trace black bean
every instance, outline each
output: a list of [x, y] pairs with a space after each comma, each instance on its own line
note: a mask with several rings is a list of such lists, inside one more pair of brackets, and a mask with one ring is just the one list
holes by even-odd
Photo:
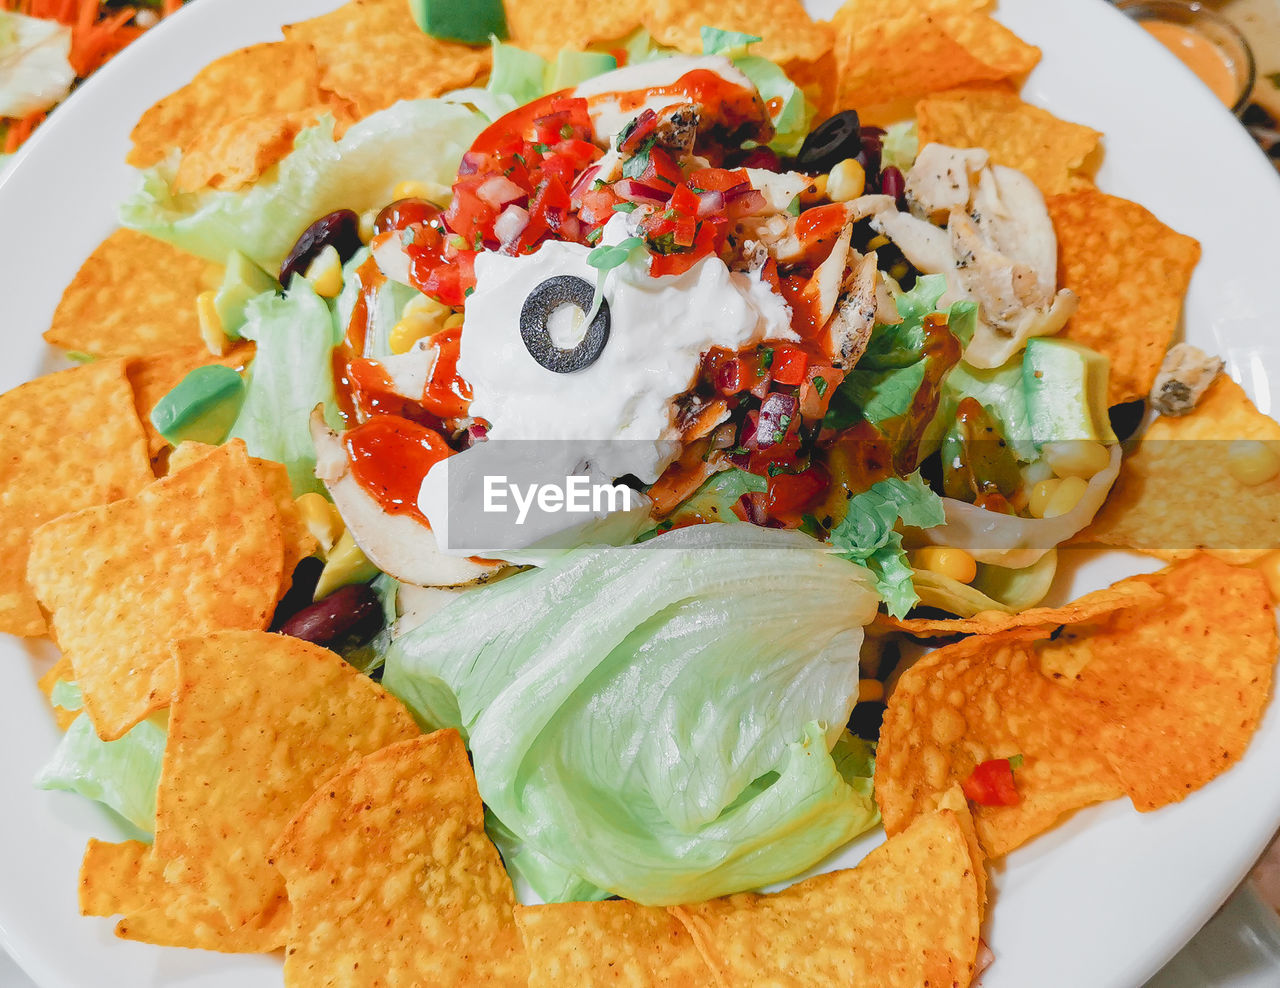
[[383, 613], [381, 604], [373, 590], [367, 584], [354, 584], [340, 588], [325, 598], [301, 610], [284, 622], [280, 629], [281, 633], [323, 646], [334, 648], [366, 642], [376, 634], [383, 624]]
[[293, 274], [305, 274], [308, 267], [326, 246], [333, 245], [344, 263], [362, 246], [359, 234], [359, 216], [351, 209], [341, 209], [330, 213], [313, 222], [299, 237], [280, 268], [279, 281], [286, 289]]

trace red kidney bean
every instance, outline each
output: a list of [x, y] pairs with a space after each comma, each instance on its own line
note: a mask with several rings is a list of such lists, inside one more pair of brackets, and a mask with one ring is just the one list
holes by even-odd
[[880, 187], [883, 194], [892, 196], [899, 201], [900, 205], [905, 189], [905, 178], [900, 170], [894, 166], [890, 166], [883, 169], [880, 174]]
[[736, 167], [761, 169], [773, 172], [781, 172], [781, 163], [777, 154], [771, 149], [766, 146], [762, 146], [746, 151]]
[[340, 644], [361, 644], [369, 640], [381, 628], [383, 621], [382, 606], [373, 590], [366, 584], [355, 584], [341, 587], [325, 598], [299, 611], [285, 622], [280, 629], [281, 633], [323, 646], [334, 647]]
[[278, 280], [286, 289], [293, 274], [305, 274], [308, 266], [325, 247], [331, 245], [335, 247], [344, 264], [362, 245], [359, 235], [359, 216], [351, 209], [341, 209], [330, 213], [315, 221], [300, 235], [281, 266]]
[[303, 559], [297, 564], [293, 573], [289, 589], [277, 604], [270, 627], [271, 631], [278, 631], [286, 621], [299, 611], [311, 605], [324, 564], [320, 558], [312, 556]]

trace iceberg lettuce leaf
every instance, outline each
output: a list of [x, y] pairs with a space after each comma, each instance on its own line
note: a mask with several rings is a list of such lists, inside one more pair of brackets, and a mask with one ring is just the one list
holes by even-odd
[[538, 571], [518, 575], [463, 595], [391, 647], [382, 680], [428, 727], [457, 727], [469, 741], [481, 796], [515, 841], [558, 867], [537, 863], [547, 885], [581, 888], [583, 883], [648, 904], [693, 901], [789, 878], [877, 822], [867, 784], [845, 776], [831, 754], [856, 700], [857, 650], [877, 603], [867, 573], [802, 533], [715, 524], [680, 529], [634, 547], [585, 547]]

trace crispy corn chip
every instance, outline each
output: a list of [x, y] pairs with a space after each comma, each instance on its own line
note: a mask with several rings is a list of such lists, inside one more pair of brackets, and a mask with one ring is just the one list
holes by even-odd
[[969, 618], [939, 619], [884, 619], [886, 624], [919, 637], [934, 637], [958, 634], [993, 634], [1019, 627], [1048, 627], [1085, 622], [1122, 608], [1152, 603], [1159, 599], [1159, 593], [1145, 584], [1120, 583], [1088, 594], [1062, 607], [1036, 607], [1017, 613], [1009, 613], [991, 610], [981, 612]]
[[32, 533], [43, 523], [69, 512], [132, 495], [153, 479], [147, 455], [145, 437], [134, 410], [123, 361], [103, 361], [39, 378], [0, 395], [0, 538], [0, 631], [29, 636], [44, 634], [46, 622], [27, 583], [27, 560]]
[[1069, 683], [1074, 696], [1094, 702], [1109, 715], [1095, 740], [1112, 764], [1126, 792], [1140, 811], [1149, 811], [1184, 798], [1230, 768], [1247, 749], [1270, 695], [1277, 648], [1275, 618], [1263, 577], [1252, 569], [1234, 567], [1208, 556], [1198, 556], [1152, 575], [1132, 578], [1160, 590], [1165, 599], [1153, 609], [1128, 609], [1111, 614], [1097, 629], [1067, 629], [1060, 638], [1040, 648], [1044, 666], [1080, 670]]
[[287, 40], [312, 47], [320, 64], [320, 85], [352, 103], [361, 118], [391, 105], [399, 100], [431, 97], [469, 84], [489, 68], [491, 59], [489, 47], [474, 48], [429, 37], [418, 28], [404, 0], [353, 0], [329, 14], [284, 27]]
[[937, 143], [959, 147], [980, 147], [989, 150], [992, 162], [1020, 170], [1029, 176], [1047, 196], [1072, 190], [1084, 183], [1097, 154], [1101, 134], [1087, 127], [1061, 120], [1046, 110], [1024, 103], [1015, 93], [989, 88], [960, 90], [928, 96], [916, 104], [920, 144]]
[[1125, 547], [1168, 559], [1185, 558], [1201, 550], [1232, 562], [1248, 562], [1280, 547], [1280, 482], [1273, 480], [1255, 485], [1242, 484], [1228, 468], [1234, 440], [1254, 440], [1265, 444], [1274, 455], [1280, 455], [1280, 424], [1257, 410], [1239, 385], [1223, 374], [1212, 384], [1194, 411], [1185, 417], [1158, 417], [1123, 462], [1119, 478], [1101, 512], [1079, 538]]
[[204, 286], [208, 262], [179, 250], [163, 242], [126, 229], [117, 230], [93, 251], [64, 291], [44, 339], [51, 344], [101, 357], [134, 356], [180, 347], [202, 345], [194, 300]]
[[554, 58], [562, 48], [583, 48], [597, 42], [620, 39], [641, 25], [645, 5], [626, 3], [600, 3], [593, 0], [505, 0], [505, 9], [510, 43], [548, 58]]
[[53, 689], [59, 681], [74, 681], [74, 674], [69, 660], [64, 654], [39, 679], [37, 685], [49, 702], [59, 729], [65, 731], [79, 714], [80, 710], [69, 710], [53, 703]]
[[911, 116], [915, 101], [929, 94], [962, 86], [1020, 79], [1036, 65], [1040, 50], [1023, 42], [1000, 23], [973, 9], [973, 4], [936, 3], [907, 9], [875, 0], [851, 0], [832, 18], [836, 33], [835, 50], [840, 74], [835, 108], [854, 108], [871, 123], [884, 124]]
[[160, 101], [145, 112], [130, 136], [134, 145], [126, 160], [137, 168], [151, 166], [162, 160], [171, 149], [192, 147], [202, 134], [241, 117], [312, 110], [325, 104], [325, 96], [320, 87], [320, 69], [314, 52], [304, 43], [272, 42], [243, 48], [209, 63], [185, 86]]
[[1167, 227], [1142, 206], [1092, 189], [1049, 197], [1047, 203], [1058, 237], [1061, 284], [1080, 296], [1079, 308], [1068, 323], [1064, 335], [1103, 353], [1112, 361], [1107, 401], [1110, 405], [1146, 397], [1175, 334], [1188, 285], [1201, 253], [1198, 242]]
[[90, 839], [81, 866], [79, 896], [81, 915], [90, 916], [124, 915], [114, 929], [118, 937], [155, 944], [203, 949], [231, 953], [267, 953], [285, 946], [290, 917], [289, 903], [283, 894], [247, 923], [233, 928], [220, 911], [210, 905], [197, 888], [166, 882], [163, 868], [148, 845], [135, 841], [113, 844]]
[[98, 735], [109, 741], [120, 737], [150, 712], [169, 704], [175, 680], [167, 642], [177, 636], [240, 628], [266, 628], [284, 583], [281, 522], [273, 501], [240, 442], [234, 442], [188, 468], [151, 484], [132, 498], [66, 515], [44, 525], [34, 533], [28, 573], [34, 591], [49, 613], [57, 641], [70, 658]]
[[832, 49], [833, 33], [830, 25], [812, 20], [800, 0], [774, 0], [766, 5], [754, 0], [651, 0], [644, 21], [649, 31], [659, 43], [687, 52], [698, 53], [702, 51], [700, 28], [706, 26], [755, 35], [764, 39], [751, 46], [750, 52], [778, 62], [800, 59], [817, 60]]
[[1049, 638], [1053, 628], [1040, 626], [968, 638], [927, 655], [902, 676], [891, 696], [882, 727], [875, 774], [876, 796], [888, 834], [898, 834], [920, 815], [936, 809], [942, 796], [984, 760], [1021, 755], [1024, 760], [1015, 777], [1022, 802], [1012, 807], [973, 807], [975, 829], [985, 852], [997, 858], [1053, 825], [1062, 815], [1089, 804], [1118, 797], [1124, 793], [1110, 765], [1095, 743], [1102, 721], [1101, 711], [1060, 687], [1039, 666], [1033, 642]]
[[293, 150], [295, 139], [303, 129], [314, 124], [326, 108], [316, 108], [288, 111], [273, 111], [237, 117], [201, 131], [184, 150], [174, 180], [176, 192], [194, 192], [202, 189], [237, 190], [249, 185]]
[[702, 988], [710, 982], [711, 973], [685, 927], [665, 908], [649, 907], [625, 900], [561, 903], [530, 907], [516, 906], [515, 917], [530, 964], [529, 988], [560, 988], [565, 985], [587, 988], [633, 984], [647, 988]]
[[349, 765], [315, 792], [281, 834], [272, 856], [287, 881], [295, 916], [285, 963], [285, 984], [527, 986], [530, 968], [513, 919], [514, 893], [498, 854], [484, 832], [483, 809], [465, 748], [457, 731], [448, 730], [394, 744]]
[[147, 434], [150, 453], [153, 458], [169, 444], [152, 425], [150, 417], [155, 406], [195, 368], [211, 364], [220, 364], [242, 372], [253, 358], [254, 348], [252, 343], [244, 342], [233, 347], [223, 356], [214, 356], [203, 346], [183, 347], [134, 358], [127, 362], [127, 370], [129, 381], [133, 388], [137, 412]]
[[155, 854], [163, 863], [166, 880], [200, 890], [234, 927], [261, 913], [284, 893], [284, 880], [268, 860], [269, 848], [287, 823], [322, 782], [352, 760], [396, 741], [417, 737], [420, 731], [400, 702], [330, 651], [294, 638], [262, 632], [224, 632], [174, 642], [177, 680], [157, 800]]
[[711, 969], [719, 988], [766, 985], [776, 988], [811, 988], [816, 985], [874, 985], [878, 988], [917, 988], [924, 985], [968, 986], [972, 978], [978, 946], [981, 909], [975, 866], [958, 812], [947, 809], [926, 815], [870, 853], [856, 868], [815, 876], [774, 895], [743, 893], [695, 905], [672, 907], [672, 912], [686, 925]]

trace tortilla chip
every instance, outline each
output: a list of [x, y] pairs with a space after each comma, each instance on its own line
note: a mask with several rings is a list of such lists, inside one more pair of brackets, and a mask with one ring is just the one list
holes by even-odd
[[205, 949], [229, 953], [268, 953], [284, 946], [290, 917], [289, 903], [282, 895], [247, 923], [236, 928], [194, 888], [166, 882], [163, 865], [157, 861], [150, 846], [133, 840], [115, 844], [90, 839], [81, 865], [79, 897], [81, 915], [91, 916], [125, 915], [115, 927], [117, 937], [162, 945]]
[[1147, 396], [1175, 334], [1188, 285], [1201, 253], [1198, 242], [1167, 227], [1142, 206], [1090, 188], [1051, 197], [1046, 201], [1058, 238], [1060, 283], [1080, 296], [1079, 307], [1062, 334], [1107, 355], [1112, 363], [1107, 403], [1112, 405]]
[[133, 389], [137, 412], [147, 434], [150, 455], [154, 457], [169, 444], [153, 425], [150, 416], [156, 405], [195, 368], [212, 364], [218, 364], [232, 368], [239, 372], [243, 371], [253, 359], [254, 344], [247, 342], [235, 345], [225, 356], [214, 356], [204, 345], [172, 349], [131, 359], [127, 364], [128, 379]]
[[1257, 571], [1228, 565], [1209, 556], [1199, 556], [1151, 575], [1132, 578], [1160, 590], [1165, 599], [1153, 609], [1137, 608], [1114, 612], [1097, 629], [1067, 629], [1060, 638], [1041, 647], [1041, 662], [1047, 666], [1081, 670], [1068, 682], [1073, 696], [1091, 701], [1108, 714], [1095, 739], [1137, 809], [1146, 812], [1180, 800], [1230, 768], [1247, 749], [1269, 699], [1277, 649], [1276, 623], [1265, 581]]
[[1039, 49], [1026, 44], [993, 19], [967, 8], [973, 5], [942, 3], [906, 9], [873, 0], [851, 0], [832, 18], [836, 33], [835, 50], [840, 73], [835, 108], [855, 108], [869, 123], [884, 124], [912, 116], [915, 101], [929, 94], [977, 83], [991, 83], [1023, 78], [1039, 60]]
[[870, 853], [857, 868], [817, 875], [774, 895], [742, 893], [696, 905], [672, 907], [672, 912], [686, 925], [721, 988], [766, 985], [776, 988], [811, 988], [816, 985], [874, 985], [878, 988], [918, 988], [925, 985], [969, 985], [980, 941], [981, 908], [973, 861], [957, 811], [943, 810], [923, 817]]
[[135, 356], [176, 348], [202, 345], [195, 305], [196, 296], [203, 291], [208, 262], [132, 230], [120, 229], [111, 234], [86, 260], [63, 293], [44, 340], [54, 345], [100, 357]]
[[266, 628], [285, 579], [280, 515], [258, 473], [237, 440], [189, 467], [152, 484], [131, 498], [69, 514], [44, 525], [34, 533], [28, 575], [35, 593], [50, 615], [56, 639], [71, 661], [94, 725], [103, 740], [116, 740], [152, 711], [168, 705], [175, 681], [168, 643], [174, 637], [240, 628]]
[[990, 88], [960, 90], [928, 96], [916, 104], [920, 146], [933, 142], [958, 147], [981, 147], [989, 152], [993, 163], [1015, 168], [1027, 174], [1046, 196], [1072, 191], [1087, 181], [1088, 173], [1096, 158], [1101, 134], [1091, 128], [1061, 120], [1044, 109], [1025, 103], [1014, 93]]
[[468, 85], [489, 68], [491, 59], [489, 46], [476, 48], [433, 38], [419, 30], [404, 0], [354, 0], [327, 14], [283, 28], [289, 42], [311, 46], [320, 65], [320, 85], [352, 103], [361, 119], [402, 99], [428, 98]]
[[[620, 40], [641, 25], [644, 13], [644, 4], [600, 3], [593, 0], [507, 0], [504, 4], [510, 43], [553, 60], [562, 48], [581, 49], [598, 42]], [[700, 45], [694, 51], [701, 51]]]
[[282, 832], [272, 856], [286, 879], [294, 916], [285, 965], [285, 984], [508, 986], [523, 988], [529, 983], [529, 966], [513, 919], [514, 893], [497, 851], [485, 835], [483, 809], [465, 748], [457, 731], [447, 730], [393, 744], [346, 767], [317, 790]]
[[27, 582], [27, 560], [32, 533], [44, 523], [67, 513], [132, 495], [153, 479], [142, 427], [135, 413], [123, 361], [113, 360], [94, 363], [39, 378], [0, 395], [0, 514], [5, 522], [0, 527], [0, 631], [27, 636], [44, 635], [47, 623]]
[[148, 109], [131, 132], [133, 147], [126, 160], [135, 167], [147, 167], [162, 161], [170, 150], [191, 148], [206, 133], [239, 118], [311, 110], [325, 105], [325, 95], [320, 88], [320, 69], [314, 52], [304, 43], [270, 42], [241, 49], [210, 62], [186, 85]]
[[816, 60], [832, 49], [833, 33], [830, 25], [812, 20], [801, 0], [778, 0], [765, 4], [752, 0], [651, 0], [643, 22], [658, 43], [687, 52], [699, 54], [702, 50], [700, 28], [704, 26], [754, 35], [764, 39], [750, 46], [749, 52], [777, 62], [799, 59]]
[[1015, 613], [987, 610], [968, 618], [938, 619], [898, 619], [887, 617], [883, 619], [886, 624], [919, 637], [935, 637], [959, 634], [987, 635], [1022, 627], [1050, 627], [1085, 622], [1122, 608], [1152, 603], [1159, 599], [1159, 593], [1150, 587], [1142, 584], [1122, 583], [1087, 594], [1061, 608], [1038, 607]]
[[1222, 374], [1209, 388], [1194, 411], [1185, 417], [1158, 417], [1124, 459], [1117, 482], [1099, 514], [1078, 539], [1132, 549], [1167, 559], [1186, 558], [1201, 550], [1231, 562], [1248, 562], [1280, 547], [1280, 479], [1256, 485], [1244, 485], [1231, 474], [1228, 465], [1234, 440], [1258, 440], [1280, 456], [1280, 424], [1258, 411], [1238, 384]]
[[258, 179], [269, 168], [293, 150], [295, 139], [303, 129], [316, 123], [324, 108], [317, 107], [299, 111], [276, 111], [242, 116], [205, 129], [184, 150], [175, 176], [174, 187], [177, 192], [194, 192], [206, 188], [230, 191], [242, 189]]
[[59, 681], [74, 682], [74, 674], [69, 659], [65, 656], [61, 656], [40, 678], [36, 684], [49, 702], [54, 715], [55, 721], [60, 730], [66, 731], [70, 725], [79, 715], [80, 711], [68, 709], [53, 703], [53, 689]]
[[174, 642], [177, 682], [157, 798], [155, 851], [169, 882], [199, 890], [234, 927], [263, 912], [285, 894], [284, 880], [267, 859], [270, 847], [288, 822], [323, 781], [356, 758], [420, 733], [400, 702], [333, 652], [295, 638], [267, 633], [228, 631]]
[[598, 902], [571, 902], [529, 907], [515, 906], [515, 917], [530, 964], [529, 988], [560, 988], [565, 985], [590, 988], [601, 986], [634, 985], [650, 988], [702, 988], [710, 982], [711, 972], [684, 925], [664, 908], [644, 906], [624, 899]]
[[900, 833], [919, 816], [935, 810], [944, 794], [986, 760], [1022, 755], [1024, 761], [1015, 776], [1022, 802], [1012, 807], [973, 806], [974, 826], [984, 851], [996, 858], [1052, 826], [1062, 815], [1092, 803], [1119, 797], [1124, 792], [1104, 754], [1097, 750], [1096, 735], [1102, 724], [1102, 712], [1059, 686], [1040, 667], [1033, 642], [1050, 638], [1052, 627], [1017, 628], [1000, 634], [972, 637], [929, 654], [903, 674], [890, 698], [879, 738], [874, 791], [888, 834]]

